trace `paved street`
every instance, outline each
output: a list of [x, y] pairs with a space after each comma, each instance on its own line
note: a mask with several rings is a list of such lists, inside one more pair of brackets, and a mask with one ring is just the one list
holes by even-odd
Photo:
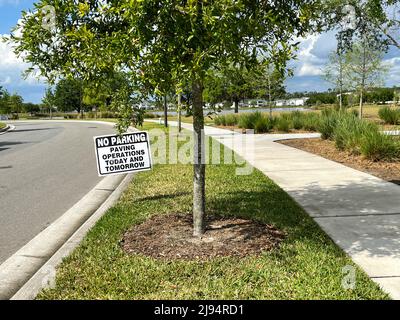
[[96, 123], [58, 122], [17, 122], [15, 131], [0, 135], [0, 264], [60, 216], [77, 202], [102, 179], [98, 177], [94, 153], [93, 136], [114, 133], [112, 126]]

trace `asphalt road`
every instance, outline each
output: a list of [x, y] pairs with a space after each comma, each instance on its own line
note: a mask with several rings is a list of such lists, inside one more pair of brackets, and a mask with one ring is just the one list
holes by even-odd
[[16, 129], [0, 136], [0, 264], [4, 261], [69, 209], [97, 184], [102, 178], [98, 177], [95, 159], [93, 136], [115, 133], [113, 127], [98, 123], [56, 122], [19, 122], [14, 124]]

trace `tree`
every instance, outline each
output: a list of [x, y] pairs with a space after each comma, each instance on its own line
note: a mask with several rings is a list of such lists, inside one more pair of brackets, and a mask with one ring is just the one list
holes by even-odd
[[346, 53], [346, 76], [351, 87], [359, 92], [359, 117], [363, 118], [363, 108], [365, 92], [368, 88], [372, 88], [381, 85], [383, 81], [383, 77], [387, 70], [386, 66], [382, 64], [383, 52], [375, 48], [370, 46], [365, 37], [364, 39], [354, 44], [351, 50]]
[[[302, 36], [318, 27], [315, 23], [319, 17], [320, 1], [316, 0], [305, 1], [301, 0], [274, 1], [226, 0], [215, 1], [197, 0], [184, 1], [178, 0], [134, 0], [77, 2], [73, 0], [41, 0], [35, 7], [39, 9], [46, 5], [53, 5], [57, 16], [57, 26], [44, 31], [40, 23], [44, 16], [42, 11], [24, 14], [21, 23], [23, 27], [20, 34], [14, 32], [11, 37], [18, 55], [23, 55], [26, 61], [32, 63], [42, 74], [51, 80], [58, 76], [72, 75], [77, 78], [97, 80], [116, 70], [131, 72], [132, 82], [136, 84], [171, 82], [177, 85], [183, 82], [191, 85], [195, 156], [194, 160], [193, 201], [194, 235], [201, 236], [204, 231], [205, 199], [205, 165], [203, 160], [205, 147], [202, 137], [204, 126], [203, 101], [204, 81], [207, 72], [218, 65], [232, 63], [248, 66], [257, 63], [257, 52], [265, 52], [273, 61], [279, 70], [283, 71], [288, 60], [293, 57], [294, 48], [296, 44], [293, 38]], [[132, 113], [132, 107], [128, 104], [124, 104], [129, 109], [124, 114]]]
[[82, 80], [74, 78], [66, 78], [60, 80], [57, 84], [55, 88], [54, 98], [55, 104], [59, 110], [65, 112], [74, 111], [81, 112], [83, 105], [83, 84]]
[[43, 105], [50, 110], [50, 118], [52, 118], [52, 112], [54, 108], [56, 101], [55, 96], [51, 88], [47, 88], [49, 89], [46, 89], [45, 94], [42, 100]]
[[10, 114], [12, 110], [11, 111], [10, 100], [10, 95], [7, 90], [6, 90], [1, 87], [0, 88], [0, 114]]
[[23, 98], [19, 95], [15, 93], [9, 97], [9, 102], [10, 108], [12, 113], [21, 113], [23, 109]]
[[229, 101], [234, 103], [234, 112], [239, 114], [239, 101], [248, 96], [251, 86], [251, 78], [250, 71], [246, 68], [242, 66], [231, 64], [228, 65], [217, 68], [219, 69], [211, 70], [205, 78], [204, 83], [204, 94], [205, 100], [214, 104], [223, 101]]
[[[251, 86], [255, 92], [256, 97], [266, 98], [268, 100], [268, 104], [270, 116], [272, 119], [272, 105], [275, 100], [282, 97], [286, 94], [285, 85], [284, 87], [285, 74], [283, 74], [278, 70], [277, 70], [273, 64], [269, 63], [262, 63], [257, 66], [257, 68], [252, 74], [252, 82]], [[292, 74], [292, 70], [289, 70], [288, 75]]]
[[339, 25], [342, 27], [338, 34], [340, 46], [350, 48], [355, 39], [363, 36], [367, 31], [371, 40], [380, 44], [382, 49], [390, 46], [394, 46], [400, 49], [400, 22], [399, 18], [400, 10], [399, 8], [400, 0], [327, 0], [325, 6], [326, 10], [325, 18], [330, 28], [335, 28]]
[[40, 106], [36, 104], [32, 103], [25, 103], [24, 102], [23, 107], [24, 112], [31, 113], [39, 112], [40, 110]]
[[109, 77], [100, 82], [87, 82], [83, 83], [83, 104], [91, 107], [97, 109], [109, 110], [112, 103], [113, 94], [123, 87], [128, 85], [129, 80], [124, 73], [116, 72], [109, 75]]
[[347, 80], [345, 76], [347, 72], [349, 66], [346, 62], [346, 58], [344, 54], [338, 50], [330, 53], [328, 61], [326, 65], [323, 70], [323, 78], [327, 81], [334, 85], [336, 91], [339, 92], [339, 107], [341, 111], [343, 108], [343, 92], [344, 88], [348, 86]]

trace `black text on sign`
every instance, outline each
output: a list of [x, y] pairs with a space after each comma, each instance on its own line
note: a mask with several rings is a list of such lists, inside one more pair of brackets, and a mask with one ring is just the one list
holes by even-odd
[[100, 176], [116, 174], [122, 174], [141, 171], [146, 171], [151, 169], [151, 156], [149, 138], [147, 132], [137, 132], [133, 133], [128, 133], [121, 135], [111, 135], [94, 137], [97, 161], [98, 172]]

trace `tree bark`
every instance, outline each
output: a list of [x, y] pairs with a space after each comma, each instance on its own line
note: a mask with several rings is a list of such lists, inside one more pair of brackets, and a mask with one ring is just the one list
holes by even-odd
[[178, 128], [179, 134], [182, 130], [182, 126], [181, 111], [181, 105], [182, 107], [181, 100], [182, 96], [180, 92], [178, 95]]
[[343, 63], [341, 53], [338, 58], [339, 58], [339, 88], [340, 92], [339, 103], [339, 110], [342, 111], [343, 109]]
[[269, 73], [269, 69], [268, 71], [268, 97], [269, 113], [269, 118], [272, 119], [272, 101], [271, 84], [271, 75]]
[[234, 101], [234, 113], [237, 114], [239, 113], [239, 99], [235, 98]]
[[202, 137], [204, 129], [204, 124], [203, 103], [202, 99], [203, 91], [203, 87], [201, 81], [196, 78], [193, 83], [192, 92], [193, 90], [193, 117], [194, 139], [194, 178], [193, 201], [193, 235], [196, 237], [201, 237], [204, 232], [205, 201], [205, 163], [203, 160], [203, 153], [205, 150], [204, 140]]
[[364, 118], [363, 117], [363, 97], [365, 89], [366, 79], [366, 72], [367, 74], [366, 67], [367, 63], [366, 58], [367, 60], [366, 53], [366, 37], [364, 37], [363, 44], [363, 49], [362, 64], [363, 62], [362, 69], [361, 89], [360, 96], [359, 116], [360, 119]]
[[168, 125], [168, 109], [167, 100], [167, 96], [165, 93], [164, 98], [164, 125], [167, 129]]

